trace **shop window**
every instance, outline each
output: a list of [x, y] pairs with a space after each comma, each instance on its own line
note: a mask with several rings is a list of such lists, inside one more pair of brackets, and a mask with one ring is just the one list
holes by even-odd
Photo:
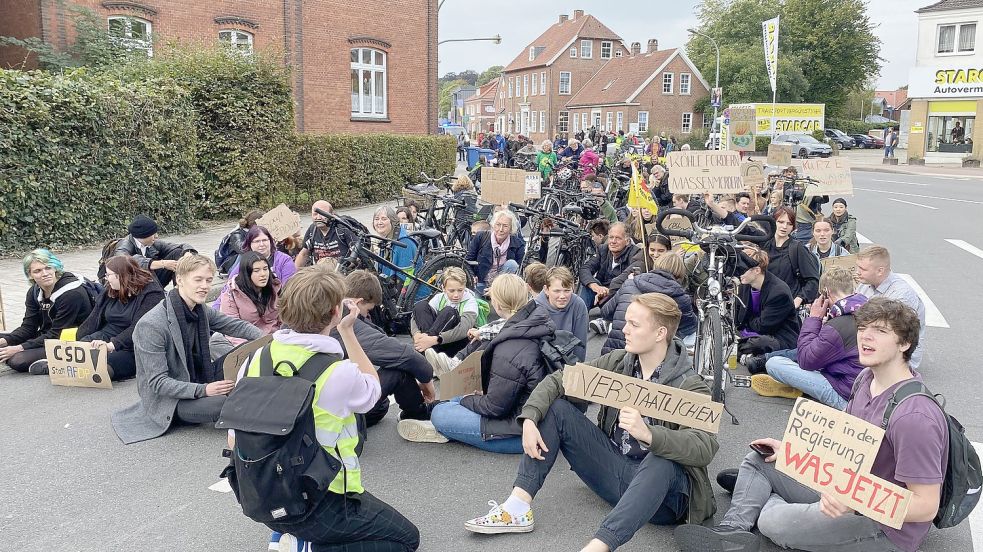
[[942, 153], [971, 153], [973, 146], [972, 138], [975, 121], [975, 116], [964, 116], [930, 115], [928, 118], [927, 151]]

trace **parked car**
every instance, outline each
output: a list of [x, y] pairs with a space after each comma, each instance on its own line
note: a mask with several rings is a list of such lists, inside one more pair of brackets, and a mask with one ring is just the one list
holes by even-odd
[[838, 143], [841, 149], [852, 149], [855, 144], [854, 138], [837, 129], [825, 129], [824, 134], [831, 142]]
[[863, 134], [855, 134], [851, 135], [855, 142], [857, 148], [869, 149], [884, 148], [884, 141], [880, 138]]
[[824, 157], [828, 157], [832, 155], [832, 149], [830, 145], [819, 141], [809, 135], [801, 134], [784, 134], [776, 136], [772, 143], [792, 145], [792, 156], [796, 158], [804, 158], [816, 156]]

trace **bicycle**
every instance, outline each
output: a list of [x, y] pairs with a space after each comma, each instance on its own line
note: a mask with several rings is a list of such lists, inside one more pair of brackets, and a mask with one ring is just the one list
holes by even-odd
[[[682, 237], [699, 246], [705, 253], [701, 266], [707, 271], [707, 280], [700, 285], [697, 292], [697, 339], [694, 354], [694, 369], [711, 384], [711, 397], [713, 401], [723, 403], [726, 409], [725, 392], [724, 363], [731, 349], [737, 341], [737, 330], [735, 322], [736, 288], [732, 274], [728, 276], [728, 266], [732, 267], [740, 249], [746, 247], [738, 242], [764, 243], [773, 237], [776, 229], [775, 221], [767, 215], [756, 215], [748, 218], [735, 228], [728, 225], [714, 225], [704, 229], [693, 212], [683, 209], [674, 208], [659, 212], [656, 222], [657, 230], [664, 235]], [[672, 229], [663, 227], [663, 221], [671, 215], [680, 215], [689, 219], [692, 227], [688, 229]], [[762, 233], [746, 234], [741, 233], [752, 223], [764, 223], [769, 229]], [[738, 419], [728, 410], [734, 424], [739, 424]]]
[[[570, 269], [576, 278], [580, 269], [596, 252], [596, 247], [587, 230], [581, 225], [571, 220], [554, 216], [542, 210], [511, 202], [510, 209], [516, 212], [527, 216], [530, 221], [530, 233], [525, 255], [521, 264], [521, 270], [533, 262], [544, 262], [549, 266], [564, 266]], [[576, 205], [568, 205], [561, 210], [564, 217], [583, 218], [583, 209]], [[541, 255], [545, 240], [549, 247], [557, 248], [549, 251], [547, 256]]]

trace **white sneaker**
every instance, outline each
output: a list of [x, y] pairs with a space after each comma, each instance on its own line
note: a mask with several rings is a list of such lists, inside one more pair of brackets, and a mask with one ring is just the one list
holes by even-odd
[[291, 534], [286, 533], [281, 536], [279, 543], [279, 552], [311, 552], [312, 548], [310, 543], [301, 539], [299, 539]]
[[397, 425], [397, 432], [403, 439], [410, 442], [433, 443], [448, 443], [448, 438], [438, 432], [431, 421], [425, 420], [404, 419], [399, 421]]
[[595, 333], [602, 336], [607, 335], [609, 330], [609, 325], [605, 319], [599, 318], [591, 321], [589, 324], [590, 329]]
[[433, 348], [425, 349], [424, 355], [428, 362], [433, 367], [433, 376], [437, 378], [452, 371], [461, 361], [454, 357], [450, 357], [443, 353], [436, 352]]
[[493, 508], [485, 515], [465, 521], [465, 528], [469, 531], [476, 533], [487, 534], [516, 533], [527, 533], [533, 531], [534, 527], [533, 513], [531, 508], [519, 518], [514, 517], [494, 500], [487, 502]]

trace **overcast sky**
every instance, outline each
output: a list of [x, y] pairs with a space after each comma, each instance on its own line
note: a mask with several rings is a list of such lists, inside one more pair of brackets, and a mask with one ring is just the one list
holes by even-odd
[[[470, 0], [446, 0], [440, 12], [439, 39], [488, 37], [500, 33], [503, 42], [499, 45], [488, 42], [447, 43], [440, 46], [439, 75], [471, 69], [479, 72], [492, 65], [506, 65], [548, 26], [556, 22], [560, 13], [572, 14], [573, 9], [582, 9], [598, 18], [628, 43], [641, 42], [643, 51], [648, 38], [658, 38], [660, 48], [683, 46], [687, 39], [686, 29], [697, 24], [695, 9], [698, 4], [696, 0], [660, 1], [651, 4], [659, 7], [643, 17], [627, 3], [608, 0], [576, 0], [572, 2], [555, 0], [503, 0], [487, 3]], [[906, 83], [909, 68], [914, 64], [917, 23], [915, 9], [931, 4], [934, 0], [869, 0], [869, 12], [882, 41], [881, 56], [884, 60], [880, 77], [876, 83], [877, 89], [893, 89]]]

